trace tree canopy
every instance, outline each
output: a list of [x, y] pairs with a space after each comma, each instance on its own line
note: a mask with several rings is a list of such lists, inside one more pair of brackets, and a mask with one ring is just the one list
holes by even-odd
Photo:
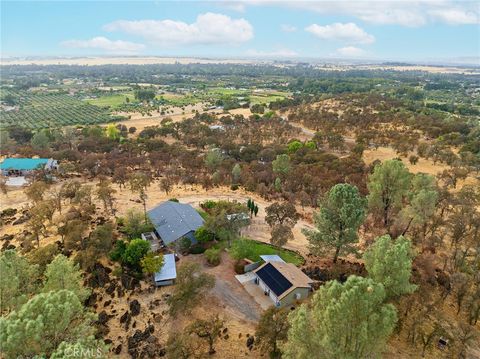
[[314, 216], [316, 230], [303, 230], [310, 244], [310, 250], [315, 254], [321, 254], [332, 247], [336, 251], [332, 260], [336, 263], [338, 256], [342, 253], [356, 252], [353, 246], [358, 240], [358, 236], [357, 232], [365, 217], [366, 200], [359, 193], [358, 189], [354, 186], [347, 184], [338, 184], [331, 188], [325, 198], [320, 204], [320, 210]]
[[284, 347], [284, 358], [306, 359], [311, 358], [313, 353], [320, 359], [352, 359], [372, 357], [379, 357], [385, 346], [387, 338], [392, 332], [396, 324], [397, 316], [395, 307], [390, 304], [384, 304], [385, 296], [385, 291], [382, 284], [376, 283], [371, 279], [354, 276], [350, 276], [344, 284], [334, 281], [330, 281], [315, 293], [309, 305], [303, 305], [288, 316], [291, 327], [288, 332], [288, 339]]
[[373, 245], [369, 247], [363, 256], [365, 262], [365, 266], [370, 276], [375, 282], [383, 284], [387, 298], [394, 298], [404, 294], [411, 293], [415, 290], [417, 286], [410, 283], [410, 279], [412, 272], [412, 265], [413, 255], [410, 241], [402, 236], [393, 241], [389, 235], [384, 235], [376, 239]]

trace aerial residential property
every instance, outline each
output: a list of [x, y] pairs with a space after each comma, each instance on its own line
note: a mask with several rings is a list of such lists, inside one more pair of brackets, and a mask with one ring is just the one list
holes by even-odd
[[86, 1], [0, 0], [0, 359], [38, 358], [205, 359], [480, 359], [480, 0], [90, 0]]

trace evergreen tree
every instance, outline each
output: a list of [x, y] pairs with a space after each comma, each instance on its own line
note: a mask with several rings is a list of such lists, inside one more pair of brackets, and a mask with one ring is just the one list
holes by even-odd
[[397, 297], [403, 294], [411, 293], [416, 289], [416, 285], [410, 283], [413, 254], [412, 256], [411, 242], [400, 235], [394, 242], [389, 235], [385, 235], [376, 239], [375, 243], [369, 247], [363, 256], [366, 268], [370, 276], [375, 282], [383, 284], [386, 292], [387, 298], [392, 298]]
[[404, 198], [407, 196], [410, 185], [410, 173], [401, 160], [388, 160], [381, 164], [376, 166], [373, 173], [369, 177], [367, 186], [369, 190], [368, 200], [368, 204], [371, 211], [383, 219], [383, 225], [389, 230], [392, 221], [392, 217], [397, 214], [402, 207]]
[[[46, 292], [36, 295], [26, 303], [17, 311], [12, 312], [6, 317], [0, 317], [0, 341], [2, 345], [2, 353], [7, 358], [30, 357], [49, 357], [63, 342], [74, 343], [84, 338], [94, 335], [94, 328], [91, 324], [94, 319], [94, 315], [85, 311], [84, 307], [76, 294], [67, 290]], [[103, 347], [99, 342], [98, 346]]]
[[352, 245], [358, 241], [358, 237], [357, 232], [365, 217], [366, 200], [360, 196], [358, 189], [354, 186], [347, 184], [337, 184], [330, 190], [325, 199], [320, 204], [320, 211], [314, 215], [316, 230], [303, 230], [310, 244], [310, 249], [312, 253], [319, 255], [324, 253], [326, 249], [333, 248], [335, 251], [333, 262], [335, 263], [341, 253], [350, 253], [356, 251]]
[[27, 301], [29, 295], [35, 292], [38, 275], [38, 265], [32, 265], [23, 257], [18, 255], [15, 250], [6, 250], [0, 254], [0, 313], [8, 312], [10, 310], [14, 309], [23, 303]]
[[272, 166], [273, 172], [278, 174], [282, 176], [284, 176], [288, 174], [291, 168], [290, 158], [288, 154], [280, 154], [282, 155], [277, 155], [276, 159], [272, 162]]
[[237, 184], [240, 179], [241, 173], [241, 169], [240, 164], [236, 163], [232, 170], [232, 182], [233, 184]]
[[46, 269], [44, 286], [43, 291], [45, 292], [63, 290], [68, 290], [75, 294], [82, 302], [90, 295], [89, 290], [83, 287], [83, 281], [81, 272], [78, 264], [74, 264], [70, 259], [60, 254], [48, 265]]
[[284, 347], [284, 358], [310, 359], [314, 353], [316, 359], [351, 359], [380, 357], [381, 353], [385, 347], [388, 337], [392, 332], [396, 324], [397, 316], [395, 307], [390, 304], [384, 304], [385, 296], [385, 291], [382, 284], [376, 283], [371, 279], [354, 276], [350, 276], [344, 284], [334, 281], [329, 282], [315, 293], [309, 305], [303, 305], [288, 316], [291, 327], [288, 332], [288, 339]]

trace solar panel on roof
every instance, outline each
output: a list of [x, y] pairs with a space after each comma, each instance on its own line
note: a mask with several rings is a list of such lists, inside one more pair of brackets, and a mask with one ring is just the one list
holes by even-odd
[[256, 272], [258, 276], [275, 294], [275, 295], [279, 296], [292, 286], [292, 283], [287, 279], [275, 268], [268, 262], [266, 265]]

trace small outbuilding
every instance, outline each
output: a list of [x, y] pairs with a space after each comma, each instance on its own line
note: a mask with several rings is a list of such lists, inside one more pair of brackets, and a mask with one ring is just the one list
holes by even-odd
[[276, 307], [283, 307], [292, 304], [296, 301], [307, 298], [311, 292], [313, 280], [311, 279], [292, 263], [285, 263], [280, 257], [280, 261], [275, 259], [272, 261], [267, 261], [262, 265], [253, 271], [254, 277], [254, 283], [258, 285], [263, 291], [265, 295], [271, 299]]
[[189, 238], [192, 244], [197, 243], [194, 233], [197, 229], [203, 225], [204, 221], [198, 212], [189, 204], [184, 204], [172, 201], [166, 201], [146, 213], [155, 228], [156, 233], [165, 245], [171, 244], [184, 237]]
[[177, 276], [176, 269], [175, 254], [164, 254], [164, 263], [160, 271], [154, 274], [154, 281], [156, 286], [166, 286], [174, 284], [175, 280]]
[[0, 169], [4, 176], [24, 176], [29, 174], [33, 171], [42, 169], [48, 171], [56, 170], [58, 167], [58, 163], [55, 159], [41, 158], [5, 158], [3, 162], [0, 165]]

